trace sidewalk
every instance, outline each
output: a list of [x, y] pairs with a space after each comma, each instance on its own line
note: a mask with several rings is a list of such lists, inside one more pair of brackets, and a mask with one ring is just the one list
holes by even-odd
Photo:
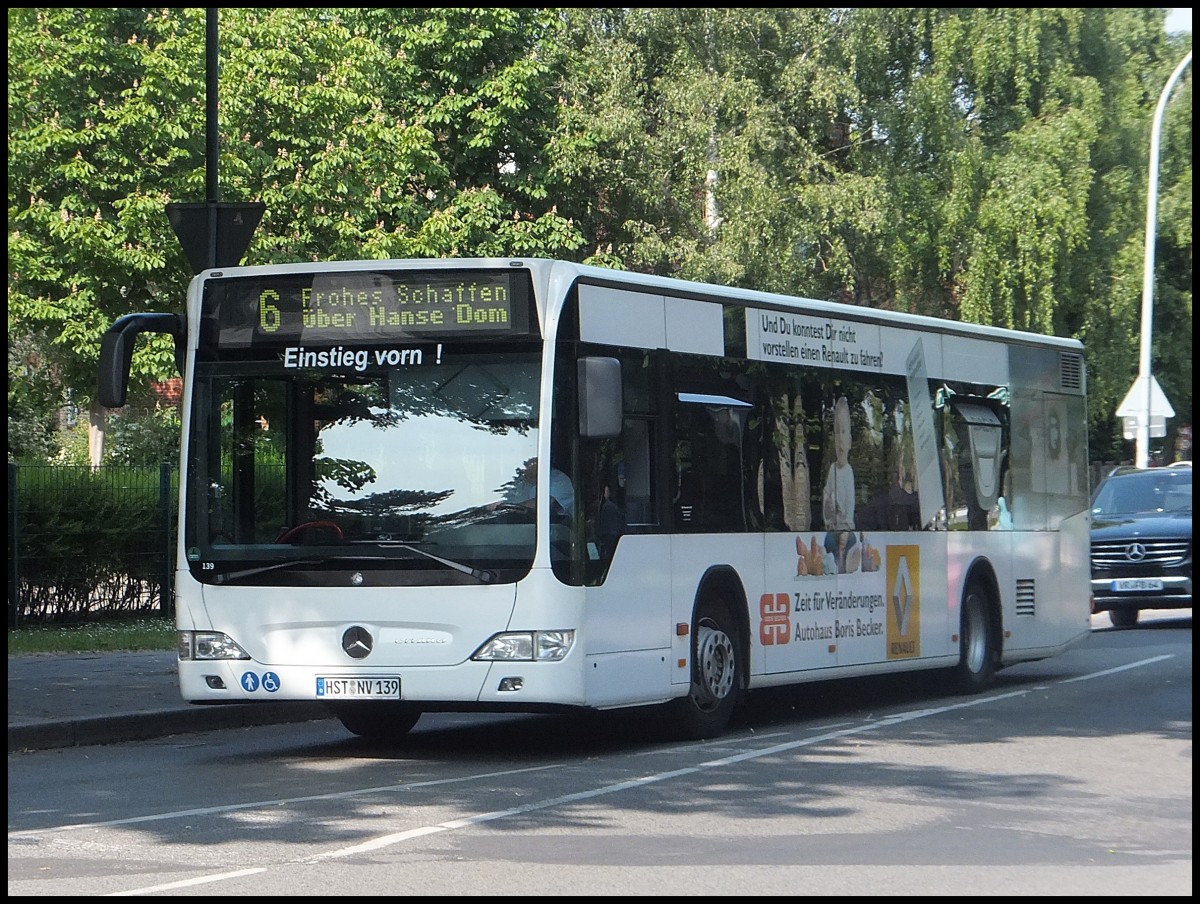
[[171, 651], [140, 653], [80, 653], [9, 656], [8, 663], [8, 752], [144, 740], [182, 733], [331, 718], [326, 708], [314, 702], [283, 702], [266, 705], [244, 704], [201, 706], [184, 703], [180, 697], [176, 674], [176, 654]]

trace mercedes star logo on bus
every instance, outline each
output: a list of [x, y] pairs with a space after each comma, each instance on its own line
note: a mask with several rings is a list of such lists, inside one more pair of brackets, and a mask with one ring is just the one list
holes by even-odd
[[352, 626], [345, 631], [342, 638], [342, 648], [347, 655], [355, 659], [362, 659], [368, 656], [372, 650], [373, 640], [370, 634], [366, 629], [359, 626]]

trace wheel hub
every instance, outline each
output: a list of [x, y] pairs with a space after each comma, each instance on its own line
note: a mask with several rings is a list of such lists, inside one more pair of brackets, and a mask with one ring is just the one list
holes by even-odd
[[700, 626], [697, 646], [698, 666], [698, 677], [701, 690], [712, 701], [722, 701], [732, 691], [734, 679], [734, 649], [730, 637], [722, 631], [706, 626]]

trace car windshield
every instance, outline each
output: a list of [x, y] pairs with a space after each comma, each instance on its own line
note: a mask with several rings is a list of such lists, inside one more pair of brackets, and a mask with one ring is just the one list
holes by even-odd
[[1164, 471], [1160, 472], [1147, 471], [1140, 473], [1115, 476], [1105, 481], [1097, 494], [1092, 507], [1093, 515], [1169, 513], [1190, 513], [1192, 506], [1192, 483], [1190, 473]]

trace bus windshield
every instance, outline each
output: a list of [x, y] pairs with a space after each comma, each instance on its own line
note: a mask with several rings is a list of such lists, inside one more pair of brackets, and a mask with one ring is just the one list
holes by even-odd
[[523, 473], [537, 450], [540, 356], [537, 350], [496, 352], [480, 344], [478, 350], [419, 356], [419, 363], [297, 367], [282, 358], [198, 362], [193, 394], [185, 527], [189, 565], [198, 578], [211, 583], [252, 582], [259, 573], [278, 583], [333, 570], [388, 572], [387, 583], [448, 580], [467, 575], [481, 580], [514, 579], [528, 571], [534, 551], [533, 510], [517, 503]]

